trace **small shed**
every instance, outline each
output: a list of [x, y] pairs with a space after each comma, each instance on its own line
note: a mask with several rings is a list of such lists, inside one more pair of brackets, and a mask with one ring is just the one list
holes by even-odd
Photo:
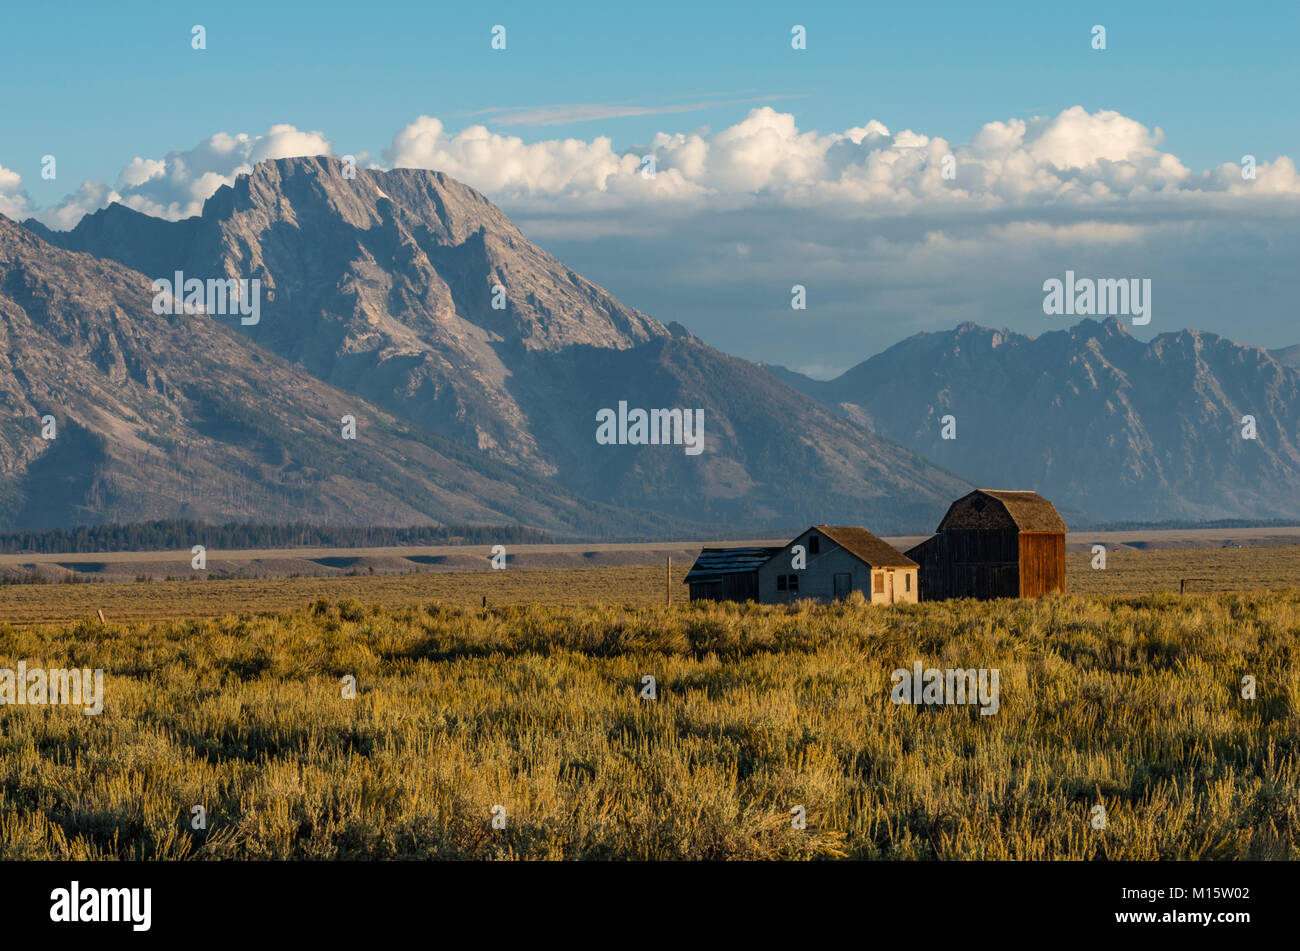
[[689, 586], [690, 600], [737, 601], [758, 600], [758, 569], [765, 561], [784, 549], [777, 547], [743, 547], [739, 548], [704, 548], [685, 578], [685, 583]]
[[953, 502], [933, 537], [906, 552], [919, 564], [921, 599], [1031, 597], [1065, 590], [1065, 545], [1066, 525], [1053, 504], [1034, 491], [979, 489]]

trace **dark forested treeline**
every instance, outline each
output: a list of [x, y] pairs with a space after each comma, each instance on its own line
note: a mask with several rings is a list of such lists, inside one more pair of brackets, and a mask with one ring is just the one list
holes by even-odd
[[211, 549], [318, 547], [374, 547], [450, 544], [513, 544], [542, 543], [553, 541], [545, 532], [522, 526], [463, 525], [396, 527], [351, 527], [302, 524], [255, 524], [231, 523], [212, 525], [193, 520], [162, 520], [121, 525], [106, 524], [40, 532], [0, 532], [0, 553], [83, 553], [188, 549], [197, 543]]

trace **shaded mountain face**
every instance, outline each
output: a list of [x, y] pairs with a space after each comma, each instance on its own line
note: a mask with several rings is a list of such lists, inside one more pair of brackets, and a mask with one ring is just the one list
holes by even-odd
[[819, 385], [823, 382], [799, 372], [777, 364], [758, 363], [758, 366], [784, 383], [800, 392], [807, 394], [816, 392]]
[[510, 361], [530, 351], [555, 351], [576, 344], [622, 349], [667, 333], [661, 324], [624, 306], [529, 242], [498, 209], [472, 189], [438, 173], [402, 169], [382, 174], [361, 169], [348, 179], [337, 159], [311, 158], [268, 162], [212, 195], [199, 218], [170, 223], [114, 205], [84, 219], [73, 232], [42, 234], [65, 247], [113, 259], [155, 278], [170, 278], [175, 271], [200, 279], [233, 277], [260, 280], [263, 299], [260, 322], [241, 329], [255, 341], [304, 367], [310, 374], [400, 412], [404, 417], [469, 444], [501, 461], [523, 464], [547, 475], [553, 471], [528, 429], [528, 416], [509, 390]]
[[[580, 499], [553, 483], [488, 460], [481, 453], [418, 427], [325, 383], [203, 314], [155, 315], [150, 277], [115, 263], [57, 249], [0, 215], [0, 521], [5, 528], [38, 529], [111, 520], [126, 521], [171, 517], [247, 521], [403, 524], [438, 522], [526, 523], [564, 532], [652, 531], [660, 520], [642, 519]], [[348, 414], [356, 419], [356, 440], [343, 440], [341, 419]], [[53, 439], [43, 438], [43, 417], [53, 417]]]
[[[908, 531], [936, 520], [967, 484], [878, 434], [867, 431], [751, 365], [718, 352], [688, 334], [623, 305], [526, 239], [499, 209], [468, 187], [439, 173], [407, 169], [345, 173], [337, 160], [318, 157], [268, 161], [212, 196], [199, 217], [169, 224], [113, 204], [64, 234], [31, 228], [66, 248], [113, 259], [152, 277], [258, 279], [263, 290], [260, 322], [248, 327], [227, 318], [227, 326], [334, 387], [358, 395], [404, 420], [460, 442], [487, 459], [509, 464], [600, 501], [657, 513], [657, 517], [758, 528], [835, 521], [866, 524], [878, 531]], [[602, 445], [597, 442], [597, 413], [622, 401], [633, 409], [702, 410], [704, 422], [704, 452], [689, 456], [680, 445]]]
[[1268, 351], [1275, 360], [1284, 366], [1295, 368], [1300, 368], [1300, 344]]
[[[736, 526], [798, 529], [831, 517], [896, 533], [931, 524], [966, 487], [964, 482], [776, 381], [754, 364], [717, 352], [674, 325], [675, 336], [621, 352], [580, 347], [546, 363], [551, 374], [561, 367], [569, 383], [567, 400], [586, 423], [545, 432], [546, 444], [557, 446], [556, 457], [568, 486], [622, 506], [645, 506]], [[616, 408], [620, 399], [632, 407], [689, 407], [703, 412], [706, 451], [693, 457], [676, 446], [595, 446], [590, 406]]]
[[[1072, 328], [1032, 337], [965, 324], [950, 332], [917, 334], [827, 382], [807, 381], [802, 388], [826, 404], [981, 485], [1036, 489], [1067, 510], [1103, 519], [1291, 518], [1300, 516], [1300, 371], [1282, 364], [1267, 351], [1194, 330], [1162, 334], [1146, 344], [1134, 338], [1120, 321], [1084, 320]], [[941, 418], [955, 416], [957, 439], [943, 440]], [[1243, 439], [1243, 416], [1254, 416], [1257, 439]]]

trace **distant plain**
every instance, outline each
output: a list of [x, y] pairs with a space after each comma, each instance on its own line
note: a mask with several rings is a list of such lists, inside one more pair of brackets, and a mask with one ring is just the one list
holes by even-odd
[[[597, 603], [642, 606], [663, 604], [670, 588], [674, 603], [688, 598], [683, 579], [700, 547], [699, 543], [521, 545], [508, 548], [508, 568], [489, 569], [489, 548], [448, 546], [372, 549], [287, 549], [276, 551], [208, 552], [207, 571], [192, 570], [189, 552], [0, 556], [0, 622], [27, 623], [84, 619], [101, 611], [114, 620], [212, 617], [300, 608], [317, 599], [354, 599], [390, 609], [433, 601], [459, 606], [533, 604], [574, 606]], [[1067, 590], [1073, 594], [1120, 596], [1178, 592], [1185, 579], [1187, 591], [1248, 591], [1300, 587], [1300, 529], [1265, 529], [1071, 534], [1067, 544]], [[1098, 543], [1107, 546], [1105, 570], [1093, 569], [1091, 546]], [[665, 583], [666, 558], [672, 557], [672, 585]], [[889, 539], [902, 548], [920, 539]], [[744, 541], [709, 543], [727, 545], [764, 544]], [[1243, 547], [1222, 547], [1226, 540]]]

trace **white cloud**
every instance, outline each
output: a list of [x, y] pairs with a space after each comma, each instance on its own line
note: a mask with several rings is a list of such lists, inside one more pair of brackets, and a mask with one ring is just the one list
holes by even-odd
[[267, 135], [255, 139], [247, 157], [248, 164], [255, 164], [260, 161], [302, 156], [325, 155], [332, 154], [331, 143], [319, 132], [301, 132], [291, 125], [285, 124], [272, 125]]
[[[1295, 342], [1289, 322], [1293, 299], [1283, 264], [1300, 252], [1300, 176], [1291, 157], [1258, 156], [1255, 180], [1244, 180], [1237, 162], [1195, 171], [1165, 148], [1162, 130], [1113, 111], [1088, 112], [1077, 105], [1054, 115], [989, 121], [964, 143], [866, 118], [840, 131], [803, 130], [789, 113], [761, 106], [727, 128], [658, 133], [642, 144], [616, 150], [608, 137], [526, 140], [477, 124], [452, 132], [436, 117], [422, 116], [397, 132], [380, 157], [387, 166], [436, 169], [481, 190], [549, 251], [630, 303], [665, 320], [678, 319], [707, 340], [749, 358], [827, 367], [865, 356], [919, 329], [938, 329], [966, 319], [1035, 332], [1056, 326], [1041, 313], [1042, 281], [1065, 270], [1111, 276], [1150, 275], [1159, 285], [1153, 331], [1191, 325], [1233, 334], [1247, 306], [1264, 343]], [[277, 124], [261, 136], [217, 134], [189, 149], [128, 162], [114, 184], [90, 183], [38, 217], [58, 228], [114, 198], [142, 211], [174, 219], [198, 213], [206, 197], [263, 158], [332, 152], [325, 134]], [[34, 212], [16, 174], [0, 170], [0, 211]], [[810, 305], [791, 329], [788, 290], [794, 282], [808, 285]], [[656, 175], [644, 176], [644, 156], [653, 156]], [[954, 181], [942, 174], [949, 155], [955, 164]], [[357, 151], [358, 164], [366, 168], [371, 156]]]
[[14, 220], [21, 220], [29, 215], [29, 200], [22, 186], [21, 175], [0, 165], [0, 213]]
[[488, 192], [533, 193], [549, 196], [582, 196], [603, 191], [613, 181], [633, 178], [639, 165], [636, 156], [615, 154], [608, 137], [598, 137], [588, 143], [577, 139], [551, 140], [526, 145], [519, 137], [497, 134], [480, 125], [471, 126], [452, 136], [447, 134], [440, 119], [422, 116], [395, 135], [392, 145], [383, 155], [395, 167], [434, 168]]
[[217, 133], [190, 149], [171, 151], [161, 159], [136, 157], [123, 168], [112, 188], [101, 182], [84, 182], [77, 191], [56, 205], [38, 212], [36, 217], [50, 227], [61, 230], [75, 226], [81, 216], [116, 201], [143, 213], [174, 220], [200, 214], [204, 201], [223, 185], [232, 185], [238, 175], [248, 173], [258, 161], [304, 155], [331, 154], [331, 143], [319, 132], [303, 132], [289, 124], [274, 125], [263, 135]]
[[[476, 124], [452, 133], [439, 118], [423, 116], [397, 132], [382, 158], [391, 166], [437, 169], [480, 189], [510, 212], [567, 221], [566, 233], [575, 230], [574, 216], [590, 216], [591, 237], [609, 233], [610, 224], [593, 218], [636, 210], [651, 228], [654, 220], [679, 220], [684, 215], [759, 207], [797, 209], [840, 217], [871, 219], [907, 214], [1056, 214], [1063, 208], [1102, 209], [1146, 203], [1214, 208], [1245, 201], [1300, 196], [1300, 180], [1293, 162], [1285, 156], [1258, 164], [1256, 180], [1246, 182], [1232, 163], [1196, 174], [1162, 147], [1163, 133], [1111, 110], [1091, 113], [1076, 105], [1052, 117], [990, 121], [962, 146], [908, 129], [893, 133], [876, 119], [829, 134], [799, 130], [794, 116], [763, 105], [726, 129], [657, 134], [646, 144], [618, 151], [608, 137], [525, 140]], [[218, 133], [190, 149], [173, 151], [161, 158], [136, 157], [123, 168], [114, 186], [88, 183], [59, 204], [36, 214], [47, 223], [61, 228], [101, 204], [114, 199], [143, 212], [174, 220], [199, 213], [205, 198], [259, 161], [297, 155], [333, 154], [325, 134], [280, 123], [261, 135]], [[0, 202], [11, 208], [28, 208], [17, 184], [0, 184]], [[955, 162], [956, 178], [948, 181], [942, 172], [947, 155]], [[656, 175], [647, 178], [645, 156], [653, 157]]]
[[1079, 105], [1064, 111], [1056, 118], [1042, 124], [1036, 123], [1029, 140], [1023, 143], [1038, 162], [1048, 163], [1060, 169], [1076, 169], [1093, 167], [1100, 161], [1141, 163], [1158, 154], [1157, 147], [1164, 134], [1157, 128], [1153, 133], [1139, 123], [1116, 112], [1104, 110], [1090, 115]]
[[53, 230], [69, 230], [75, 226], [83, 216], [122, 199], [122, 195], [102, 182], [84, 181], [76, 192], [66, 197], [55, 207], [38, 212], [35, 217]]
[[[651, 216], [772, 206], [816, 210], [839, 216], [870, 218], [922, 212], [941, 214], [1076, 207], [1097, 209], [1135, 203], [1179, 201], [1211, 208], [1224, 197], [1300, 196], [1300, 181], [1289, 158], [1260, 162], [1256, 181], [1243, 182], [1236, 165], [1194, 174], [1172, 153], [1161, 151], [1163, 133], [1113, 111], [1090, 113], [1076, 105], [1055, 116], [989, 122], [963, 146], [907, 129], [894, 133], [877, 120], [827, 135], [798, 129], [794, 116], [768, 107], [755, 108], [741, 121], [717, 132], [659, 133], [644, 145], [616, 152], [607, 138], [526, 141], [475, 125], [451, 134], [439, 119], [423, 116], [397, 134], [383, 156], [394, 166], [438, 169], [483, 191], [511, 211], [538, 214], [637, 210]], [[657, 174], [652, 180], [641, 175], [644, 155], [653, 155]], [[943, 177], [945, 157], [953, 156], [955, 179]]]

